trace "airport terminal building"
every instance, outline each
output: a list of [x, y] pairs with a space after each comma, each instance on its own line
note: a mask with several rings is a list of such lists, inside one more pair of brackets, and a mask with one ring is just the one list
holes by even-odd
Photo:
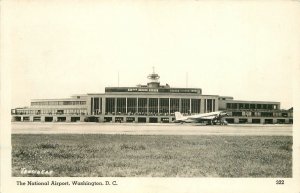
[[12, 121], [50, 122], [75, 122], [79, 121], [94, 122], [124, 122], [147, 123], [169, 123], [175, 120], [174, 112], [178, 111], [185, 115], [189, 115], [219, 111], [226, 111], [228, 115], [225, 119], [228, 123], [244, 123], [267, 124], [293, 124], [293, 109], [285, 110], [280, 109], [280, 102], [262, 101], [248, 101], [234, 100], [233, 97], [214, 95], [204, 95], [201, 88], [181, 88], [171, 87], [167, 84], [162, 86], [159, 81], [159, 75], [154, 72], [148, 75], [149, 82], [145, 85], [138, 85], [135, 87], [105, 87], [105, 93], [91, 93], [80, 95], [75, 95], [70, 98], [62, 99], [32, 99], [30, 107], [16, 108], [11, 110], [12, 117]]

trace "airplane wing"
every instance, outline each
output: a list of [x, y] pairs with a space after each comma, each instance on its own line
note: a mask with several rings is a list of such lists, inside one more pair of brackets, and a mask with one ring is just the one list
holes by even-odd
[[189, 116], [189, 119], [206, 120], [211, 120], [218, 117], [220, 114], [220, 113], [218, 110], [217, 112], [213, 112], [209, 113], [200, 114]]
[[192, 117], [188, 118], [196, 121], [208, 120], [212, 120], [216, 118], [215, 114], [214, 116], [210, 116], [200, 117]]

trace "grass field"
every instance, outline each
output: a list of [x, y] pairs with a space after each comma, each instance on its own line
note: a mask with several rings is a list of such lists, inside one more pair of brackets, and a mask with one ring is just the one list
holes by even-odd
[[127, 135], [77, 134], [12, 134], [12, 176], [32, 176], [32, 174], [25, 175], [20, 173], [21, 168], [40, 170], [53, 170], [52, 176], [78, 176], [82, 177], [87, 176], [132, 177], [136, 176], [149, 177], [292, 177], [292, 137], [288, 136], [181, 136]]

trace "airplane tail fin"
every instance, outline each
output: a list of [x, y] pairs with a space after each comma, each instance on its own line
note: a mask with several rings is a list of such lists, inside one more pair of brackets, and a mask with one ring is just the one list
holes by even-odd
[[182, 119], [183, 117], [183, 115], [179, 112], [175, 112], [175, 119], [178, 120]]

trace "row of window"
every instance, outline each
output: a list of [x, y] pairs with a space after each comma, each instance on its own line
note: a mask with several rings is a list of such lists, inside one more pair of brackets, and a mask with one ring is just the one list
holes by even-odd
[[[112, 112], [108, 112], [104, 114], [107, 115], [128, 115], [126, 116], [130, 115], [128, 116], [135, 115], [150, 116], [173, 116], [176, 114], [172, 113], [151, 113], [141, 112], [137, 113], [136, 111], [136, 113], [130, 112], [126, 113], [116, 112], [118, 113]], [[184, 115], [186, 115], [185, 113]]]
[[52, 115], [69, 114], [83, 115], [87, 114], [87, 110], [83, 108], [84, 109], [50, 109], [32, 110], [28, 109], [16, 110], [15, 114], [23, 115], [30, 114], [45, 114]]
[[44, 101], [42, 102], [31, 102], [31, 106], [46, 106], [57, 105], [55, 106], [60, 105], [86, 105], [86, 101]]
[[244, 112], [239, 112], [241, 111], [235, 112], [236, 111], [227, 114], [230, 116], [237, 116], [254, 117], [292, 117], [293, 115], [293, 113], [281, 112], [250, 112], [252, 111]]
[[[189, 99], [181, 98], [183, 99], [175, 98], [126, 98], [106, 98], [105, 111], [106, 113], [111, 112], [118, 112], [123, 113], [130, 112], [134, 113], [138, 112], [138, 113], [142, 112], [147, 113], [145, 112], [152, 113], [173, 113], [177, 111], [184, 113], [200, 113], [201, 99]], [[204, 102], [204, 108], [206, 112], [211, 112], [215, 110], [215, 99], [205, 99]]]
[[226, 118], [225, 120], [229, 123], [238, 123], [243, 124], [248, 123], [261, 124], [259, 123], [270, 124], [275, 124], [273, 123], [283, 124], [287, 123], [289, 124], [293, 124], [293, 119], [286, 119], [288, 120], [284, 119], [254, 119], [256, 118], [252, 119], [248, 120], [249, 119], [242, 118], [235, 121], [233, 118]]
[[[78, 115], [87, 115], [87, 110], [85, 109], [53, 109], [33, 110], [24, 109], [22, 110], [17, 110], [12, 114], [19, 115], [33, 114], [37, 115], [41, 114], [48, 115], [61, 115], [65, 114]], [[228, 114], [231, 118], [231, 116], [236, 117], [292, 117], [294, 113], [288, 112], [260, 112], [242, 111], [244, 112], [238, 111], [234, 111], [232, 112], [228, 112]], [[161, 113], [155, 112], [157, 113], [149, 112], [130, 112], [130, 111], [126, 113], [118, 112], [106, 112], [105, 115], [133, 115], [154, 116], [174, 116], [174, 113], [165, 113], [159, 112]], [[187, 113], [183, 113], [183, 115], [191, 115], [195, 114], [194, 112], [193, 114]]]
[[227, 103], [226, 106], [227, 109], [264, 109], [273, 110], [278, 109], [278, 105], [274, 104], [257, 104], [241, 103]]

